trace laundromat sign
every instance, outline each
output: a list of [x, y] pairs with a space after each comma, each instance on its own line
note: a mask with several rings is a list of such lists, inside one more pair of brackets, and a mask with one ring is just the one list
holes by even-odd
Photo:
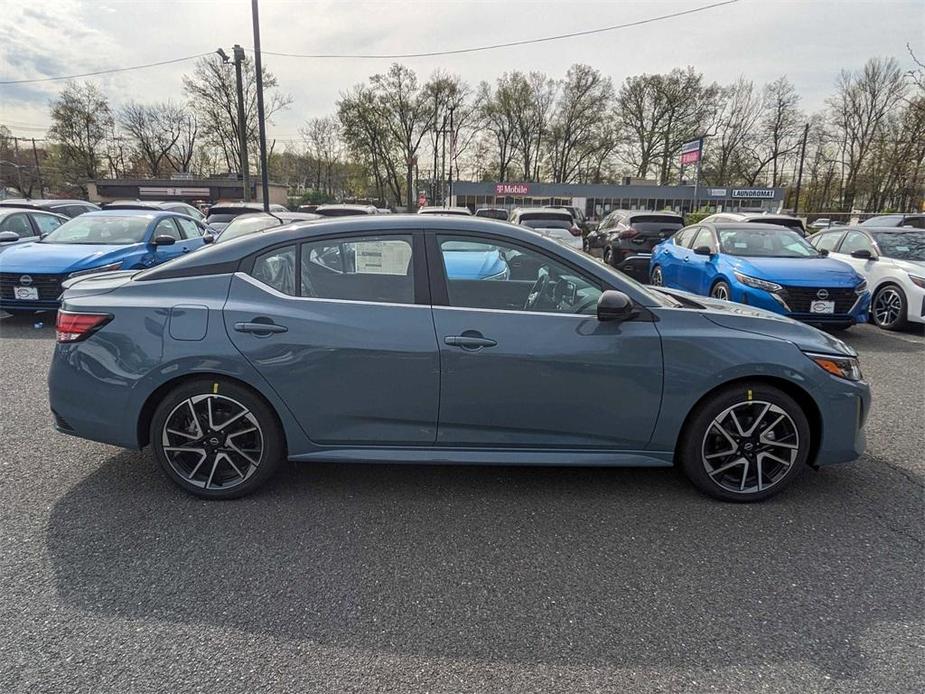
[[525, 184], [498, 183], [496, 186], [496, 195], [525, 195], [529, 194], [529, 186]]
[[775, 195], [775, 191], [772, 189], [732, 189], [732, 198], [766, 199], [773, 199]]

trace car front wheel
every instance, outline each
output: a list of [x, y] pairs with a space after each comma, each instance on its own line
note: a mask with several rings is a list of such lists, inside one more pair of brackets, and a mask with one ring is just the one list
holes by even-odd
[[660, 266], [655, 266], [652, 270], [650, 276], [650, 283], [654, 286], [664, 286], [662, 270]]
[[871, 314], [874, 322], [880, 328], [891, 331], [902, 329], [907, 323], [907, 302], [904, 292], [898, 287], [894, 285], [887, 285], [877, 290], [872, 302]]
[[712, 298], [728, 301], [731, 301], [731, 292], [729, 284], [721, 280], [716, 283], [712, 288], [710, 294]]
[[722, 500], [744, 502], [758, 501], [777, 494], [795, 479], [806, 466], [811, 443], [808, 420], [802, 409], [789, 395], [770, 385], [745, 383], [718, 391], [700, 404], [685, 427], [679, 446], [679, 457], [682, 468], [693, 484], [704, 493]]
[[220, 379], [198, 379], [179, 386], [168, 393], [158, 405], [151, 422], [150, 439], [154, 455], [165, 472], [178, 486], [195, 495], [212, 499], [230, 499], [248, 494], [265, 482], [275, 470], [284, 454], [283, 435], [274, 413], [262, 398], [236, 383]]

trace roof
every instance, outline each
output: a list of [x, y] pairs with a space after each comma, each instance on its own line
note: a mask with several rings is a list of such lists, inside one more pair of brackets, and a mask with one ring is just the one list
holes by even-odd
[[571, 213], [564, 209], [560, 209], [547, 207], [524, 207], [522, 208], [514, 208], [511, 213], [512, 215], [517, 214], [523, 214], [527, 213], [532, 214], [544, 214], [548, 215], [551, 214], [563, 216], [572, 219]]
[[152, 220], [163, 217], [184, 217], [186, 216], [171, 210], [150, 209], [152, 210], [130, 209], [124, 209], [108, 210], [104, 209], [89, 212], [82, 215], [78, 218], [82, 219], [86, 217], [146, 217]]
[[40, 199], [10, 198], [0, 201], [0, 206], [9, 207], [37, 207], [46, 205], [65, 204], [80, 204], [97, 206], [95, 204], [84, 200], [74, 199]]
[[791, 228], [777, 224], [747, 223], [732, 221], [711, 222], [705, 220], [688, 226], [697, 226], [708, 225], [719, 230], [724, 229], [736, 229], [745, 231], [758, 230], [766, 230], [778, 232], [789, 231], [793, 231]]

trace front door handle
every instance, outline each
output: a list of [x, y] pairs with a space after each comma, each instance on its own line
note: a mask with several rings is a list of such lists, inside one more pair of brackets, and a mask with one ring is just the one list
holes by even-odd
[[459, 335], [461, 336], [448, 336], [443, 339], [446, 345], [460, 347], [464, 349], [475, 350], [485, 347], [492, 347], [497, 345], [496, 341], [491, 339], [479, 336]]
[[687, 263], [688, 261], [689, 263], [689, 258], [690, 257], [687, 256], [683, 257], [683, 262]]
[[284, 326], [272, 323], [258, 322], [238, 322], [234, 324], [234, 329], [239, 332], [246, 333], [250, 333], [259, 336], [267, 336], [274, 333], [284, 333], [289, 330]]

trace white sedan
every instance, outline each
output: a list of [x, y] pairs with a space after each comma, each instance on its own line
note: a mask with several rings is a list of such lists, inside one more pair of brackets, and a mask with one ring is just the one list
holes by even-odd
[[849, 264], [866, 279], [872, 295], [871, 316], [874, 323], [885, 330], [898, 330], [910, 323], [925, 323], [925, 230], [906, 228], [853, 227], [827, 230], [814, 234], [809, 242], [818, 249], [829, 252], [830, 256]]

